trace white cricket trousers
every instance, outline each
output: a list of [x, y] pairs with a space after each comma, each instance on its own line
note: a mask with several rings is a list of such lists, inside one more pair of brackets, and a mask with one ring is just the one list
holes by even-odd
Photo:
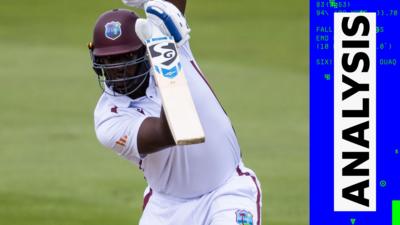
[[261, 188], [256, 176], [253, 171], [245, 167], [240, 163], [233, 175], [229, 178], [225, 184], [213, 191], [197, 198], [189, 199], [178, 198], [155, 192], [149, 188], [145, 189], [144, 206], [144, 210], [139, 225], [261, 225], [261, 215], [262, 197]]

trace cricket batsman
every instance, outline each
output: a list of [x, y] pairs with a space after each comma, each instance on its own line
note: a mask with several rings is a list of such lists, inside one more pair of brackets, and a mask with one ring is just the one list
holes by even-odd
[[[186, 0], [122, 0], [126, 5], [145, 10], [146, 18], [139, 18], [134, 12], [124, 9], [117, 9], [105, 12], [98, 19], [93, 30], [93, 40], [88, 44], [94, 69], [103, 92], [95, 108], [94, 117], [96, 135], [101, 144], [133, 163], [143, 172], [148, 185], [144, 193], [143, 213], [139, 225], [261, 225], [262, 196], [260, 184], [254, 172], [244, 166], [241, 157], [240, 148], [230, 120], [198, 66], [189, 46], [190, 29], [184, 16]], [[155, 31], [174, 38], [180, 60], [200, 122], [204, 130], [205, 141], [203, 143], [187, 145], [176, 145], [166, 118], [159, 89], [154, 80], [154, 71], [150, 63], [144, 37]]]

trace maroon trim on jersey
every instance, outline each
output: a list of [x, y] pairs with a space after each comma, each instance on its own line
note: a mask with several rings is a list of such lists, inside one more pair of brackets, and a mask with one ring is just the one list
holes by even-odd
[[257, 189], [257, 225], [260, 225], [260, 211], [261, 207], [260, 206], [260, 202], [261, 198], [260, 191], [257, 181], [257, 179], [256, 177], [252, 175], [248, 172], [243, 173], [241, 169], [240, 170], [239, 165], [236, 169], [237, 172], [239, 176], [247, 176], [251, 177]]
[[145, 195], [143, 203], [143, 212], [144, 210], [147, 205], [149, 201], [151, 196], [152, 196], [152, 190], [150, 187], [150, 191]]
[[201, 76], [210, 88], [212, 91], [213, 91], [209, 84], [204, 75], [200, 70], [196, 63], [192, 60], [190, 61], [192, 65], [195, 69], [200, 76], [201, 74]]
[[197, 72], [201, 77], [203, 80], [207, 85], [212, 92], [214, 96], [217, 100], [219, 104], [223, 110], [225, 114], [227, 114], [221, 103], [218, 98], [214, 91], [210, 85], [208, 81], [200, 70], [196, 63], [192, 60], [190, 61], [192, 65]]

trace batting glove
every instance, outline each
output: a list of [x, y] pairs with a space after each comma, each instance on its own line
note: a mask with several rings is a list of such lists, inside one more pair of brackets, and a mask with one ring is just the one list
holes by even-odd
[[148, 20], [149, 19], [138, 18], [135, 24], [135, 30], [140, 40], [145, 44], [146, 44], [146, 40], [152, 38], [165, 36], [165, 35], [160, 29], [160, 28], [153, 23]]
[[187, 23], [185, 17], [181, 13], [179, 9], [175, 7], [172, 3], [166, 1], [160, 0], [154, 0], [144, 3], [144, 9], [148, 20], [160, 29], [163, 34], [169, 36], [173, 36], [178, 46], [180, 46], [187, 42], [190, 38], [190, 29]]
[[144, 8], [144, 4], [150, 0], [122, 0], [123, 3], [128, 6], [137, 8], [142, 9]]

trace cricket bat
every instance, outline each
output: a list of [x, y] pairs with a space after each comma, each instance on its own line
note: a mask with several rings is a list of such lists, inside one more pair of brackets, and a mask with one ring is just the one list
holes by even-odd
[[159, 89], [166, 117], [172, 134], [176, 144], [183, 145], [201, 143], [205, 141], [205, 137], [204, 132], [191, 95], [189, 87], [182, 68], [175, 41], [174, 41], [173, 37], [163, 35], [149, 38], [145, 42], [147, 49], [149, 59], [152, 67], [154, 78]]

